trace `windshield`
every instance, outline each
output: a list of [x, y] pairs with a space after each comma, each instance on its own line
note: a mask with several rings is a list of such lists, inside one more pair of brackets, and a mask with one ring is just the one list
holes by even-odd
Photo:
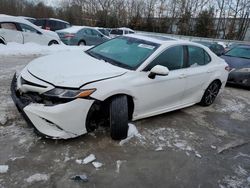
[[228, 56], [243, 58], [250, 59], [250, 47], [242, 47], [238, 46], [240, 47], [236, 47], [227, 52], [225, 55]]
[[141, 65], [143, 61], [147, 59], [159, 46], [159, 44], [154, 43], [147, 41], [134, 38], [130, 37], [119, 37], [112, 40], [110, 40], [95, 47], [87, 51], [88, 54], [98, 59], [101, 59], [114, 65], [129, 69], [134, 70]]
[[119, 35], [123, 35], [123, 30], [115, 29], [113, 29], [110, 34]]

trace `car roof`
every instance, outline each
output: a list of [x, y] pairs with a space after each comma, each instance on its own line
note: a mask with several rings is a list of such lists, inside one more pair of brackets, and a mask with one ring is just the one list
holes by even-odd
[[[8, 15], [0, 14], [0, 21], [7, 22], [17, 22], [29, 25], [31, 25], [31, 22], [28, 21], [22, 17], [17, 17]], [[32, 25], [33, 27], [33, 24]]]
[[56, 21], [63, 22], [67, 24], [71, 24], [69, 22], [62, 20], [54, 18], [39, 18], [36, 20], [51, 20]]
[[171, 37], [165, 36], [154, 34], [147, 34], [138, 33], [134, 34], [128, 34], [124, 36], [131, 37], [139, 39], [144, 40], [158, 44], [163, 45], [172, 45], [176, 44], [187, 45], [192, 45], [204, 48], [204, 47], [207, 48], [207, 47], [201, 44], [190, 41], [178, 39]]
[[72, 33], [76, 33], [82, 29], [87, 28], [91, 29], [95, 29], [96, 31], [96, 28], [85, 26], [79, 26], [73, 25], [75, 26], [71, 26], [71, 27], [56, 31], [59, 32], [65, 32]]

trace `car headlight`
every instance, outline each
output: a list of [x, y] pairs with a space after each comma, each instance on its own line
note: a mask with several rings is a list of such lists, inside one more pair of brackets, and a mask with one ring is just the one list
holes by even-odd
[[235, 72], [244, 73], [250, 73], [250, 68], [243, 68], [239, 69], [236, 69]]
[[44, 95], [50, 97], [55, 97], [68, 99], [81, 98], [87, 97], [91, 95], [92, 93], [96, 91], [96, 89], [84, 89], [80, 90], [76, 89], [65, 89], [59, 88], [55, 88], [53, 89], [48, 91], [43, 94]]

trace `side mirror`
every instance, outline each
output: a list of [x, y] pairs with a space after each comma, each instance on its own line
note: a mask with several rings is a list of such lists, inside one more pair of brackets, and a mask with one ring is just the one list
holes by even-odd
[[169, 73], [169, 69], [166, 67], [159, 65], [154, 66], [152, 69], [151, 69], [149, 74], [148, 77], [152, 79], [154, 79], [156, 75], [163, 76], [167, 76]]

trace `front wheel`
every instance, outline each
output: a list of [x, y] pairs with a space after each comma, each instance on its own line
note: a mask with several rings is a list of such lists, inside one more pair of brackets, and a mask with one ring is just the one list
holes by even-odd
[[127, 138], [128, 128], [128, 105], [127, 96], [121, 95], [122, 96], [117, 96], [113, 98], [110, 104], [110, 122], [111, 138], [115, 140], [119, 140]]
[[215, 81], [211, 83], [205, 91], [205, 92], [201, 100], [200, 105], [204, 106], [208, 106], [212, 104], [214, 101], [219, 92], [221, 84], [217, 81]]

